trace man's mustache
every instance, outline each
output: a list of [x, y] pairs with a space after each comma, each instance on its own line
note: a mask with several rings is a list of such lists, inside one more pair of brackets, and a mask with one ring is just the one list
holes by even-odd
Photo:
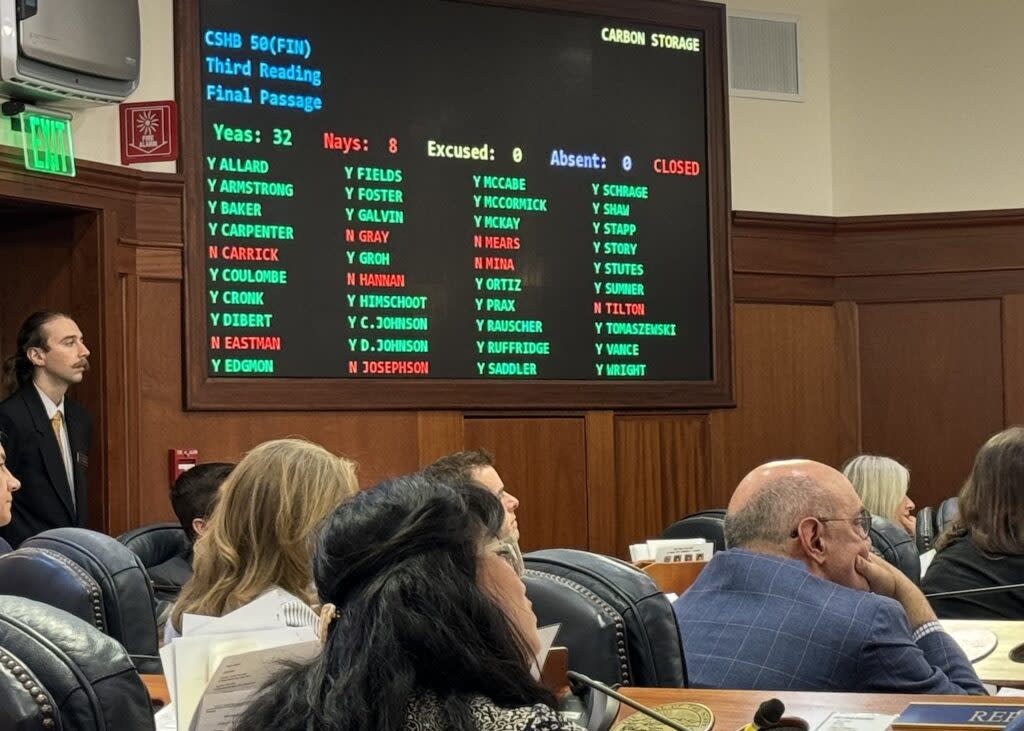
[[75, 364], [75, 367], [82, 367], [86, 371], [90, 370], [90, 365], [88, 359], [82, 359]]

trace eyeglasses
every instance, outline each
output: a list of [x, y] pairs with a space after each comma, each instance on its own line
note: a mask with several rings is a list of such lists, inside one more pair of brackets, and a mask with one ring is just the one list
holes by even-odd
[[[867, 508], [862, 507], [857, 516], [852, 518], [840, 517], [822, 517], [818, 516], [814, 518], [822, 523], [837, 521], [851, 522], [858, 531], [862, 538], [868, 538], [872, 520], [872, 516], [870, 512]], [[795, 529], [790, 534], [790, 538], [796, 538], [799, 530]]]

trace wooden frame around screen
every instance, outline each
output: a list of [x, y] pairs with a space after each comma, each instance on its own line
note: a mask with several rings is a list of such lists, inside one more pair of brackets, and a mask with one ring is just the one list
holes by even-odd
[[207, 376], [203, 301], [204, 281], [202, 225], [199, 35], [199, 0], [179, 0], [175, 5], [175, 46], [182, 168], [185, 180], [184, 226], [185, 230], [185, 408], [200, 410], [481, 409], [615, 408], [620, 409], [733, 407], [732, 310], [730, 248], [730, 206], [725, 31], [725, 5], [687, 0], [467, 0], [479, 4], [592, 15], [703, 31], [705, 46], [709, 256], [713, 379], [706, 381], [662, 381], [635, 383], [610, 383], [602, 381], [502, 381], [378, 379], [211, 378]]

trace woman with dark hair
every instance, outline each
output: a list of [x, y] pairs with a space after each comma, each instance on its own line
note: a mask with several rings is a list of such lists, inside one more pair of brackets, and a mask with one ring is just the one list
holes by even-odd
[[321, 629], [325, 650], [312, 664], [287, 667], [267, 685], [237, 722], [236, 729], [272, 728], [278, 731], [411, 731], [439, 729], [533, 731], [579, 729], [556, 714], [553, 696], [532, 677], [531, 668], [538, 643], [535, 619], [521, 580], [500, 553], [504, 512], [496, 497], [474, 486], [449, 487], [417, 475], [388, 480], [342, 504], [324, 521], [314, 555], [314, 578], [323, 606]]
[[[994, 435], [979, 450], [971, 472], [960, 493], [957, 518], [936, 541], [937, 554], [922, 582], [924, 594], [1018, 584], [1024, 576], [1024, 428], [1016, 426]], [[1019, 589], [960, 596], [929, 598], [939, 618], [1024, 620], [1024, 591]]]

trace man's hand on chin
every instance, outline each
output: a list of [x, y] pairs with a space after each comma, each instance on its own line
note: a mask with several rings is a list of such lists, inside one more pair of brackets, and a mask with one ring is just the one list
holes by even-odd
[[894, 598], [897, 590], [897, 578], [895, 574], [903, 575], [887, 562], [873, 554], [856, 557], [855, 569], [867, 582], [870, 591], [883, 596]]
[[868, 557], [858, 556], [855, 565], [855, 570], [865, 578], [872, 592], [895, 599], [902, 605], [907, 615], [911, 628], [915, 629], [926, 623], [936, 620], [936, 616], [929, 603], [919, 588], [899, 570], [881, 558], [870, 554]]

